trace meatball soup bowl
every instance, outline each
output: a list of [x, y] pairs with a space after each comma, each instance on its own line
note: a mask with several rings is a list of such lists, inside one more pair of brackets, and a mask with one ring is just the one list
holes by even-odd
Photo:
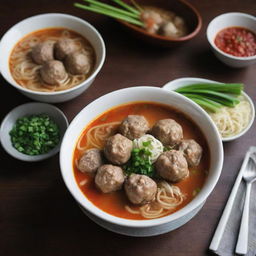
[[[2, 38], [0, 44], [1, 57], [0, 62], [0, 72], [7, 82], [28, 97], [37, 101], [52, 103], [62, 102], [70, 100], [76, 97], [82, 93], [90, 86], [101, 69], [105, 59], [105, 44], [99, 32], [91, 25], [87, 22], [77, 17], [65, 14], [55, 13], [51, 13], [33, 16], [21, 21], [9, 29]], [[66, 57], [61, 51], [64, 47], [66, 50]], [[80, 71], [74, 69], [80, 68]]]
[[[63, 139], [60, 152], [60, 166], [63, 179], [68, 189], [85, 214], [98, 224], [111, 231], [130, 236], [152, 236], [166, 233], [183, 225], [196, 215], [214, 188], [219, 178], [223, 162], [223, 151], [221, 139], [216, 127], [204, 110], [188, 99], [174, 92], [170, 92], [154, 87], [132, 87], [111, 92], [97, 99], [88, 105], [74, 118], [66, 132]], [[144, 147], [141, 151], [135, 148], [131, 149], [131, 145], [139, 144], [140, 140], [146, 137], [141, 144], [145, 147], [154, 148], [152, 144], [161, 151], [152, 161], [152, 165], [148, 166], [145, 159], [138, 158], [138, 152], [148, 152]], [[185, 145], [188, 141], [193, 144], [191, 148], [197, 148], [191, 155], [199, 157], [200, 164], [196, 163], [196, 167], [189, 167], [184, 156], [188, 157], [179, 145]], [[167, 144], [157, 131], [166, 129], [160, 126], [168, 124], [168, 119], [172, 125], [172, 129], [175, 135], [172, 139], [177, 141], [173, 144]], [[147, 167], [146, 173], [137, 173], [141, 166]], [[91, 148], [99, 148], [93, 150], [85, 148], [90, 139], [92, 144]], [[126, 128], [132, 123], [136, 126], [140, 121], [140, 125], [135, 129]], [[96, 129], [100, 129], [98, 135], [104, 140], [95, 139]], [[103, 147], [105, 156], [103, 160], [99, 160], [102, 152]], [[135, 158], [137, 162], [134, 170], [132, 163]], [[128, 152], [131, 156], [127, 163], [127, 154], [122, 152]], [[94, 174], [92, 168], [93, 164], [97, 166]], [[168, 198], [170, 189], [173, 198]], [[175, 171], [169, 176], [170, 168]], [[98, 151], [97, 155], [90, 156]], [[122, 143], [116, 146], [122, 139]], [[172, 166], [178, 166], [178, 170]], [[193, 187], [190, 192], [189, 186]], [[163, 207], [159, 208], [162, 202]], [[195, 180], [200, 176], [200, 180]]]

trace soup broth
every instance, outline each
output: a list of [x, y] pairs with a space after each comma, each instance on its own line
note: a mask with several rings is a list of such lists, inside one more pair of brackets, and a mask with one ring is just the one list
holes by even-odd
[[[79, 187], [88, 200], [92, 202], [96, 206], [102, 210], [112, 215], [123, 218], [141, 220], [145, 218], [139, 214], [134, 214], [126, 210], [126, 206], [128, 206], [135, 211], [140, 207], [130, 203], [126, 197], [124, 191], [122, 190], [106, 194], [102, 193], [96, 188], [93, 177], [78, 170], [77, 165], [78, 160], [86, 149], [98, 147], [98, 148], [102, 149], [104, 144], [104, 140], [111, 135], [115, 134], [121, 121], [129, 115], [143, 115], [148, 121], [151, 128], [157, 120], [163, 119], [172, 118], [182, 126], [184, 135], [184, 139], [194, 139], [200, 144], [203, 150], [203, 155], [200, 163], [197, 167], [189, 168], [189, 176], [180, 182], [173, 184], [181, 190], [185, 197], [182, 203], [173, 210], [166, 212], [165, 216], [180, 209], [190, 202], [195, 197], [202, 187], [205, 181], [209, 167], [210, 162], [209, 149], [205, 138], [199, 127], [182, 113], [165, 105], [148, 102], [136, 102], [129, 104], [118, 106], [103, 113], [89, 124], [82, 133], [75, 149], [73, 160], [74, 175]], [[87, 134], [89, 130], [91, 138], [93, 138], [96, 127], [103, 130], [101, 139], [87, 141]], [[112, 122], [112, 128], [110, 132], [104, 132], [104, 126]]]

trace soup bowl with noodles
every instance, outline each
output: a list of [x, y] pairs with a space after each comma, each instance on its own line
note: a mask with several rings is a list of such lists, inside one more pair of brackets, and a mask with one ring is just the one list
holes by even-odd
[[85, 91], [92, 83], [102, 67], [105, 59], [105, 47], [104, 42], [100, 34], [92, 25], [81, 19], [70, 15], [54, 13], [38, 15], [26, 19], [18, 23], [9, 29], [4, 35], [0, 43], [0, 50], [2, 54], [0, 61], [0, 71], [6, 81], [28, 97], [38, 101], [54, 103], [67, 101], [76, 97]]
[[[212, 119], [216, 125], [222, 138], [222, 141], [225, 142], [231, 141], [239, 138], [245, 134], [251, 127], [254, 121], [255, 115], [255, 110], [253, 102], [249, 95], [247, 95], [243, 90], [238, 99], [241, 102], [234, 107], [222, 107], [217, 113], [207, 112]], [[222, 83], [220, 82], [207, 79], [190, 77], [182, 77], [184, 78], [179, 78], [171, 81], [164, 85], [163, 89], [170, 91], [174, 91], [184, 86], [195, 84], [199, 84]]]
[[[84, 213], [91, 219], [108, 230], [130, 236], [152, 236], [168, 232], [183, 225], [196, 215], [217, 183], [223, 165], [223, 151], [221, 139], [216, 127], [211, 119], [203, 110], [190, 100], [174, 92], [169, 92], [156, 87], [133, 87], [115, 91], [101, 97], [86, 106], [74, 119], [67, 130], [63, 139], [60, 152], [60, 164], [62, 176], [68, 189]], [[194, 160], [189, 159], [188, 148], [193, 149]], [[168, 125], [172, 131], [172, 134], [168, 132]]]

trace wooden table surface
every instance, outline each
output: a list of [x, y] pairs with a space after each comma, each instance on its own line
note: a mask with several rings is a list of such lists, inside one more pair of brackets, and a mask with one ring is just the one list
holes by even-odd
[[[16, 256], [43, 255], [52, 256], [79, 255], [126, 256], [131, 255], [146, 256], [174, 256], [189, 255], [193, 256], [210, 255], [208, 248], [215, 229], [231, 189], [245, 153], [250, 145], [256, 145], [255, 123], [249, 132], [238, 140], [224, 144], [225, 158], [223, 170], [218, 183], [201, 211], [191, 221], [175, 231], [155, 237], [147, 238], [136, 238], [119, 235], [108, 231], [100, 227], [85, 216], [75, 202], [66, 188], [61, 177], [58, 159], [58, 155], [48, 160], [37, 163], [27, 163], [16, 160], [9, 155], [0, 146], [0, 255]], [[191, 0], [201, 13], [203, 20], [203, 27], [198, 36], [180, 48], [174, 49], [160, 49], [142, 44], [135, 39], [112, 20], [74, 8], [70, 0], [21, 0], [17, 1], [1, 1], [0, 6], [0, 36], [13, 25], [23, 19], [36, 14], [52, 12], [68, 13], [85, 19], [97, 28], [105, 40], [107, 52], [106, 62], [93, 84], [85, 93], [73, 100], [62, 104], [56, 104], [66, 115], [70, 122], [79, 111], [96, 98], [114, 90], [126, 87], [141, 85], [155, 86], [160, 87], [172, 79], [189, 76], [206, 78], [226, 82], [245, 82], [245, 90], [256, 102], [256, 84], [255, 65], [242, 69], [232, 69], [219, 62], [211, 52], [205, 34], [209, 21], [221, 13], [233, 11], [238, 11], [256, 15], [256, 9], [255, 0], [232, 0], [228, 1], [218, 0], [213, 1], [197, 0]], [[31, 101], [16, 90], [0, 76], [0, 121], [13, 108], [21, 104]]]

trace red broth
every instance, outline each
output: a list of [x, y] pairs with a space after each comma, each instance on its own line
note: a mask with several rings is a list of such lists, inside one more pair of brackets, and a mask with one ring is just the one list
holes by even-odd
[[256, 55], [256, 34], [251, 31], [245, 28], [241, 27], [229, 27], [220, 31], [217, 35], [214, 42], [217, 47], [221, 50], [228, 54], [239, 57], [247, 57]]
[[[86, 132], [92, 127], [97, 125], [115, 121], [121, 121], [130, 114], [143, 115], [148, 121], [151, 127], [152, 127], [155, 122], [161, 119], [170, 118], [174, 119], [182, 126], [185, 139], [194, 139], [203, 147], [203, 155], [200, 164], [195, 168], [190, 168], [190, 173], [189, 177], [174, 185], [178, 186], [185, 195], [185, 199], [182, 204], [172, 211], [175, 212], [190, 202], [198, 191], [202, 188], [208, 173], [210, 160], [209, 149], [205, 138], [202, 132], [197, 125], [182, 113], [165, 105], [147, 102], [136, 102], [129, 104], [119, 106], [109, 110], [102, 114], [90, 123], [84, 130], [81, 135], [82, 136], [81, 145], [86, 145]], [[77, 168], [75, 162], [81, 157], [81, 152], [76, 148], [74, 152], [73, 159], [74, 176], [79, 187], [87, 199], [91, 201], [95, 206], [108, 213], [115, 216], [127, 219], [133, 219], [140, 220], [145, 218], [137, 214], [131, 214], [125, 209], [125, 205], [133, 206], [131, 207], [136, 210], [136, 206], [130, 204], [123, 190], [107, 194], [101, 193], [96, 187], [94, 183], [94, 178], [87, 174], [81, 173]]]

